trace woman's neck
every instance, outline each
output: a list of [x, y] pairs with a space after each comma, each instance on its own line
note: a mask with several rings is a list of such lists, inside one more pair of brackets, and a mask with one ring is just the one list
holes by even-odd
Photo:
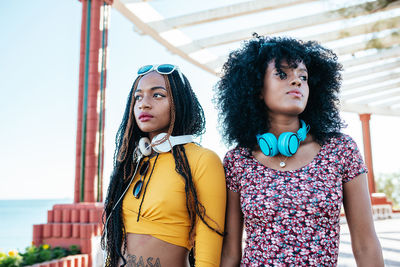
[[270, 116], [270, 127], [269, 132], [270, 132], [277, 136], [284, 132], [296, 132], [299, 130], [300, 126], [300, 122], [298, 117], [296, 116], [292, 117], [282, 116]]

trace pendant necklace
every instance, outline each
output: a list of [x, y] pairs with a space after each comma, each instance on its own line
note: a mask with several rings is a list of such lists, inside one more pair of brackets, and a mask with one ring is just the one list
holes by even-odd
[[281, 168], [284, 168], [286, 165], [286, 160], [289, 158], [287, 157], [283, 160], [281, 160], [280, 164], [279, 164]]

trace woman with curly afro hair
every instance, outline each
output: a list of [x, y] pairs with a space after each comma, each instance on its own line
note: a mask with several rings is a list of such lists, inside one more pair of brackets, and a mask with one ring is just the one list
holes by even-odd
[[[383, 266], [382, 251], [374, 229], [366, 176], [367, 170], [356, 144], [351, 137], [340, 132], [343, 124], [339, 116], [338, 101], [342, 68], [333, 52], [312, 41], [306, 42], [290, 38], [255, 36], [239, 49], [230, 53], [228, 60], [223, 67], [223, 75], [216, 87], [216, 99], [220, 113], [220, 123], [226, 143], [237, 147], [227, 152], [224, 160], [227, 188], [226, 234], [222, 251], [221, 266], [337, 266], [340, 232], [339, 220], [342, 202], [351, 234], [353, 252], [358, 266]], [[243, 226], [246, 234], [245, 247], [242, 254], [242, 240]]]

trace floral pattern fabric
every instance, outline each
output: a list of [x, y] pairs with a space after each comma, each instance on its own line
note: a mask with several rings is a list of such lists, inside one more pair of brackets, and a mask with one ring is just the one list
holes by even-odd
[[300, 169], [287, 171], [271, 169], [258, 162], [247, 148], [237, 147], [226, 154], [224, 161], [228, 189], [240, 194], [241, 209], [244, 217], [245, 232], [247, 236], [241, 266], [337, 266], [340, 231], [339, 220], [343, 194], [343, 185], [367, 170], [356, 144], [349, 136], [342, 134], [337, 137], [330, 138], [321, 148], [319, 152], [310, 163]]

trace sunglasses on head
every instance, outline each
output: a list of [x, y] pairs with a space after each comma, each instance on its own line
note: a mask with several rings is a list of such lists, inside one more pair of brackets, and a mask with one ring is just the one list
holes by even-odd
[[137, 75], [141, 76], [150, 73], [151, 71], [155, 71], [159, 73], [160, 74], [168, 75], [177, 70], [182, 81], [185, 85], [185, 81], [182, 74], [179, 69], [178, 66], [170, 64], [162, 64], [158, 65], [146, 65], [139, 68], [137, 72]]
[[141, 166], [139, 171], [140, 177], [138, 181], [136, 183], [133, 189], [133, 195], [135, 198], [139, 198], [143, 187], [145, 177], [150, 164], [150, 159], [146, 160], [148, 161], [143, 162], [142, 166]]

